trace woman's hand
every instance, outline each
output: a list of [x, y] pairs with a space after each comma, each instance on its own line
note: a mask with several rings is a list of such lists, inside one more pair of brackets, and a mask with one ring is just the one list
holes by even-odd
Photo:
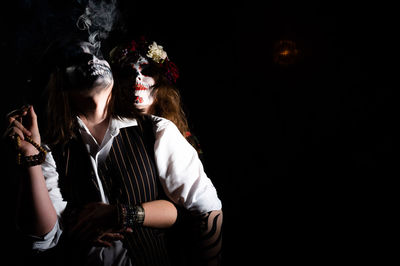
[[7, 115], [8, 127], [4, 135], [5, 138], [9, 138], [17, 144], [17, 150], [25, 156], [33, 155], [38, 153], [37, 149], [30, 143], [25, 140], [25, 136], [32, 138], [32, 140], [40, 145], [41, 141], [36, 114], [32, 106], [29, 105], [13, 111]]
[[113, 205], [110, 205], [98, 202], [88, 203], [82, 210], [80, 210], [75, 221], [71, 224], [70, 235], [72, 238], [77, 240], [92, 243], [97, 246], [111, 246], [113, 241], [124, 239], [123, 238], [122, 232], [131, 232], [131, 228], [122, 229], [118, 223], [118, 214], [117, 207]]

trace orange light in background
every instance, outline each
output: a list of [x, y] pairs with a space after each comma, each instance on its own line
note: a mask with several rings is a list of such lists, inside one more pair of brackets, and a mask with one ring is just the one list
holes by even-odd
[[273, 54], [273, 58], [274, 62], [280, 65], [284, 65], [284, 66], [293, 64], [297, 61], [299, 57], [299, 53], [300, 53], [295, 42], [291, 40], [280, 40], [275, 43]]
[[290, 50], [284, 50], [280, 52], [280, 56], [289, 56], [291, 52]]

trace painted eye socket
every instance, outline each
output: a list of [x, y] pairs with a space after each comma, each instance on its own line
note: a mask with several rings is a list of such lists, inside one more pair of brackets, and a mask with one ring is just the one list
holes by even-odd
[[139, 65], [138, 70], [142, 72], [142, 71], [146, 70], [149, 66], [149, 64], [147, 63], [142, 63], [140, 64]]
[[155, 75], [155, 69], [148, 64], [145, 64], [141, 65], [141, 74], [145, 76], [152, 77]]
[[66, 58], [65, 63], [66, 66], [74, 66], [86, 64], [90, 61], [89, 60], [93, 59], [93, 57], [91, 54], [83, 53], [75, 53]]
[[142, 69], [144, 69], [148, 67], [148, 63], [141, 63], [137, 64], [130, 64], [131, 68], [135, 70], [136, 71], [142, 71]]
[[137, 74], [137, 73], [136, 69], [130, 66], [124, 66], [118, 71], [118, 75], [121, 77], [125, 79], [127, 78], [129, 79], [136, 78]]

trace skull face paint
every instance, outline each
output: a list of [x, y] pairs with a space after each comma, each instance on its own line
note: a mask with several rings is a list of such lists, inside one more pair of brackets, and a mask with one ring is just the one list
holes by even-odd
[[113, 78], [110, 66], [107, 61], [104, 60], [95, 55], [94, 49], [93, 45], [87, 42], [81, 42], [76, 45], [69, 47], [65, 54], [65, 75], [67, 83], [67, 87], [64, 89], [71, 90], [80, 90], [78, 91], [88, 90], [92, 88], [104, 88], [112, 84]]
[[132, 64], [132, 68], [136, 70], [137, 75], [134, 86], [135, 92], [135, 105], [139, 108], [145, 109], [153, 103], [154, 99], [152, 94], [153, 90], [153, 85], [155, 84], [155, 80], [152, 77], [144, 75], [142, 72], [145, 67], [149, 63], [147, 59], [141, 56], [140, 55], [135, 64]]

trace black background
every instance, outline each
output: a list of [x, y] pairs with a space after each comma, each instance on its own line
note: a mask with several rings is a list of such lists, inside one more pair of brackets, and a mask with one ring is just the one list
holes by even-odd
[[[383, 260], [392, 249], [383, 238], [391, 234], [386, 224], [390, 221], [391, 213], [388, 207], [394, 198], [392, 181], [395, 177], [391, 171], [394, 160], [392, 152], [394, 116], [393, 89], [396, 83], [396, 18], [393, 7], [384, 4], [371, 6], [288, 3], [282, 4], [226, 3], [222, 2], [152, 3], [135, 4], [130, 1], [122, 1], [126, 35], [145, 34], [164, 46], [169, 56], [180, 68], [181, 77], [178, 82], [192, 129], [199, 139], [205, 155], [205, 168], [216, 187], [223, 202], [224, 216], [224, 266], [234, 263], [263, 264], [284, 264], [288, 262], [322, 263], [367, 260]], [[51, 20], [68, 13], [61, 5], [47, 5], [45, 1], [19, 1], [16, 9], [4, 9], [3, 13], [13, 10], [14, 19], [6, 19], [2, 22], [3, 36], [2, 44], [3, 80], [2, 114], [29, 101], [38, 91], [27, 81], [33, 78], [35, 63], [53, 35]], [[274, 45], [280, 40], [291, 40], [296, 43], [301, 55], [294, 64], [287, 66], [276, 64], [273, 59]], [[104, 47], [105, 51], [118, 41], [120, 32], [113, 32]]]

